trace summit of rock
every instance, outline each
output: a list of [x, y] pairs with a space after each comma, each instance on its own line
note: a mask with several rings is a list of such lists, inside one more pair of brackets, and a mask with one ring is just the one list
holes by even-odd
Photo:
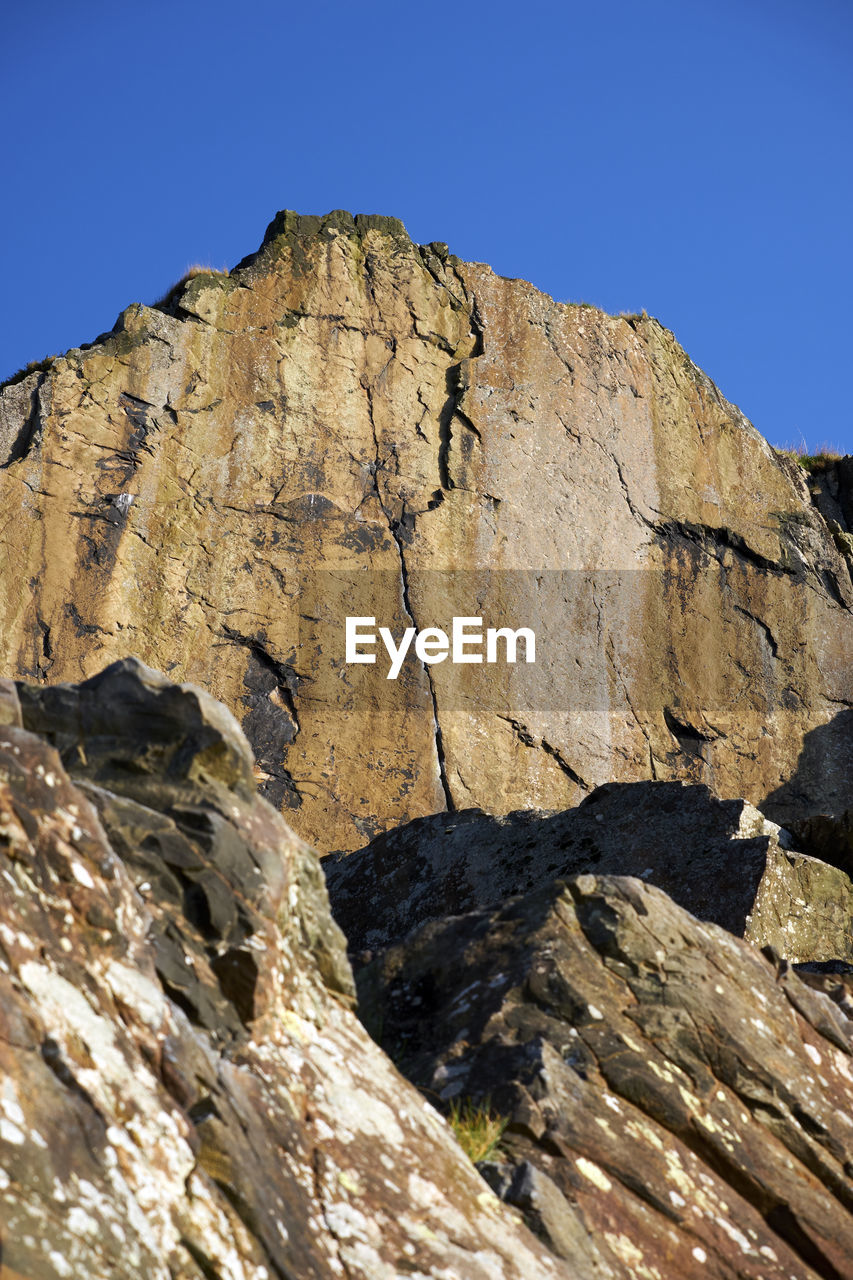
[[[482, 264], [463, 263], [440, 244], [416, 246], [397, 220], [335, 212], [322, 218], [282, 212], [271, 222], [260, 248], [229, 274], [196, 273], [157, 307], [132, 305], [102, 340], [72, 351], [0, 391], [0, 670], [28, 682], [81, 682], [131, 653], [177, 682], [204, 685], [233, 712], [252, 746], [264, 793], [320, 851], [358, 848], [389, 826], [447, 809], [565, 809], [608, 781], [673, 780], [704, 783], [720, 798], [743, 797], [781, 823], [853, 806], [850, 476], [842, 464], [814, 483], [771, 448], [657, 321], [556, 302], [523, 281], [502, 279]], [[484, 626], [532, 627], [538, 639], [535, 666], [425, 665], [410, 655], [395, 682], [382, 669], [345, 663], [344, 618], [370, 615], [398, 636], [409, 626], [449, 628], [453, 616], [481, 616]]]

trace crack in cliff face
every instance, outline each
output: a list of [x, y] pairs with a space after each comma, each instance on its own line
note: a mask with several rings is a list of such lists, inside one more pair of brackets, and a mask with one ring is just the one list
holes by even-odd
[[528, 727], [513, 717], [497, 713], [497, 718], [510, 726], [519, 742], [528, 747], [540, 750], [554, 760], [560, 770], [570, 778], [572, 782], [588, 794], [593, 788], [569, 763], [562, 754], [560, 750], [541, 736], [537, 738]]
[[726, 526], [717, 527], [688, 521], [670, 520], [657, 523], [645, 521], [653, 532], [665, 543], [674, 539], [698, 549], [719, 560], [723, 551], [732, 551], [741, 559], [763, 572], [775, 575], [799, 576], [803, 567], [772, 560], [750, 546], [742, 536]]
[[681, 751], [691, 755], [702, 757], [704, 749], [714, 738], [685, 720], [679, 719], [669, 707], [664, 707], [663, 712], [664, 723], [672, 736], [677, 742]]
[[[723, 551], [731, 551], [743, 561], [766, 573], [799, 577], [806, 567], [804, 563], [796, 564], [772, 560], [753, 548], [744, 537], [726, 526], [713, 526], [702, 523], [674, 519], [657, 521], [649, 519], [634, 503], [622, 465], [616, 456], [595, 439], [596, 444], [615, 467], [625, 501], [633, 518], [655, 536], [663, 547], [677, 542], [699, 550], [721, 562]], [[839, 603], [844, 604], [835, 582], [825, 583], [826, 571], [819, 573], [822, 584]], [[768, 642], [775, 655], [775, 643], [768, 634]]]
[[439, 415], [438, 477], [441, 488], [447, 490], [457, 487], [450, 473], [450, 450], [453, 437], [452, 425], [455, 419], [480, 442], [482, 434], [461, 407], [463, 396], [469, 385], [465, 373], [467, 361], [478, 358], [484, 354], [484, 328], [475, 296], [470, 303], [470, 330], [473, 340], [471, 353], [449, 365], [445, 377], [447, 397]]
[[[484, 350], [483, 327], [476, 298], [470, 298], [461, 277], [456, 273], [464, 292], [468, 311], [472, 345], [469, 354], [449, 364], [446, 375], [447, 398], [439, 414], [437, 463], [439, 486], [428, 502], [426, 511], [436, 510], [443, 502], [445, 493], [456, 487], [450, 472], [449, 461], [453, 421], [458, 420], [476, 440], [481, 438], [479, 430], [461, 408], [461, 399], [468, 385], [463, 376], [465, 361], [482, 355]], [[374, 388], [370, 379], [362, 378], [375, 455], [368, 468], [372, 483], [372, 491], [384, 516], [398, 555], [403, 608], [413, 626], [418, 627], [411, 595], [405, 548], [412, 541], [417, 516], [425, 512], [409, 510], [402, 499], [400, 516], [395, 516], [390, 509], [379, 481], [379, 474], [386, 470], [387, 460], [381, 458], [374, 411]], [[435, 684], [429, 664], [422, 663], [433, 711], [435, 749], [440, 782], [448, 811], [454, 811], [456, 807], [449, 781]], [[372, 255], [367, 255], [365, 262], [365, 280], [371, 303], [378, 309]], [[461, 301], [421, 253], [421, 259], [426, 269], [439, 286], [448, 292], [457, 309], [461, 309]], [[399, 475], [399, 461], [396, 447], [392, 444], [390, 452], [395, 464], [395, 472]], [[396, 357], [396, 344], [385, 367]], [[417, 435], [424, 435], [416, 423]], [[420, 405], [425, 406], [419, 394]]]
[[290, 662], [277, 659], [270, 650], [263, 632], [253, 636], [244, 635], [224, 623], [220, 632], [226, 640], [247, 650], [249, 658], [243, 681], [245, 692], [241, 699], [246, 710], [241, 726], [253, 748], [258, 766], [262, 771], [261, 794], [277, 807], [298, 808], [302, 803], [302, 796], [295, 778], [282, 763], [286, 750], [293, 742], [301, 729], [296, 702], [300, 680], [305, 678], [297, 673]]
[[752, 620], [761, 631], [764, 637], [771, 655], [775, 659], [778, 655], [778, 644], [769, 625], [756, 615], [750, 611], [736, 604], [734, 609], [744, 616]]
[[[367, 401], [368, 414], [374, 445], [374, 458], [369, 467], [373, 493], [384, 516], [398, 555], [403, 608], [413, 627], [418, 628], [410, 596], [408, 573], [403, 545], [412, 538], [415, 516], [404, 509], [399, 519], [394, 518], [388, 508], [379, 483], [378, 475], [385, 468], [379, 453], [379, 445], [373, 409], [373, 388], [365, 378], [363, 384]], [[455, 806], [447, 775], [442, 731], [438, 714], [437, 695], [431, 671], [428, 664], [422, 662], [433, 711], [433, 733], [439, 776], [447, 810], [453, 811]]]

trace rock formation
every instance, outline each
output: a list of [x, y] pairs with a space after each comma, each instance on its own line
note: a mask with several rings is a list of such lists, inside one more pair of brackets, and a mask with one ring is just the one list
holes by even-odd
[[[472, 1099], [508, 1120], [498, 1153], [480, 1169], [494, 1188], [521, 1211], [558, 1256], [604, 1280], [688, 1280], [707, 1275], [742, 1280], [836, 1280], [853, 1275], [853, 1024], [826, 993], [805, 984], [785, 962], [775, 962], [715, 925], [699, 923], [658, 890], [637, 879], [582, 875], [543, 886], [500, 906], [430, 923], [379, 955], [357, 975], [364, 1018], [409, 1078], [441, 1100]], [[833, 989], [838, 981], [808, 975], [811, 983]]]
[[176, 685], [135, 662], [122, 662], [76, 688], [0, 688], [0, 1276], [13, 1280], [333, 1280], [383, 1280], [400, 1275], [448, 1280], [549, 1280], [593, 1274], [553, 1257], [485, 1185], [431, 1106], [400, 1077], [354, 1018], [352, 981], [340, 933], [332, 922], [317, 858], [255, 792], [250, 751], [233, 717], [197, 688]]
[[703, 784], [649, 782], [602, 785], [573, 810], [550, 815], [526, 809], [500, 818], [473, 809], [421, 819], [376, 837], [363, 851], [326, 858], [323, 864], [334, 913], [354, 953], [395, 942], [426, 921], [499, 904], [554, 879], [588, 872], [637, 877], [660, 888], [694, 916], [714, 922], [759, 947], [770, 946], [790, 962], [853, 962], [853, 886], [844, 869], [829, 862], [843, 845], [838, 821], [817, 817], [803, 824], [802, 836], [820, 857], [808, 856], [794, 847], [795, 839], [743, 800], [717, 801]]
[[[126, 654], [212, 690], [237, 716], [254, 747], [264, 793], [320, 851], [357, 848], [382, 829], [440, 810], [476, 806], [500, 815], [521, 807], [564, 809], [604, 782], [682, 779], [706, 783], [720, 798], [742, 796], [782, 823], [853, 806], [850, 475], [840, 466], [810, 488], [795, 464], [778, 456], [655, 320], [557, 303], [526, 284], [454, 258], [443, 245], [415, 246], [396, 220], [335, 214], [322, 219], [278, 214], [259, 249], [229, 275], [197, 274], [155, 307], [130, 306], [109, 334], [17, 380], [0, 395], [0, 671], [35, 682], [84, 679]], [[399, 636], [406, 626], [449, 628], [451, 617], [480, 616], [486, 626], [536, 629], [536, 665], [425, 665], [410, 657], [396, 682], [381, 667], [345, 664], [344, 619], [371, 615]]]
[[[785, 909], [799, 913], [783, 868], [813, 864], [812, 887], [825, 864], [785, 849], [786, 835], [743, 802], [717, 802], [705, 787], [663, 783], [606, 786], [565, 815], [445, 813], [380, 838], [365, 852], [326, 863], [336, 896], [344, 903], [360, 872], [373, 908], [372, 959], [358, 971], [360, 1016], [412, 1083], [404, 1080], [354, 1017], [355, 986], [317, 858], [258, 793], [250, 748], [232, 715], [200, 690], [125, 659], [77, 686], [0, 681], [0, 1272], [11, 1277], [182, 1280], [388, 1280], [400, 1276], [455, 1280], [692, 1280], [698, 1273], [750, 1280], [838, 1280], [853, 1273], [853, 1002], [847, 973], [795, 972], [786, 961], [695, 918], [640, 878], [585, 874], [553, 880], [580, 857], [597, 866], [649, 858], [654, 875], [699, 909], [709, 909], [713, 867], [724, 885], [718, 913], [740, 928], [750, 895], [772, 897], [785, 943]], [[441, 1107], [459, 1098], [491, 1110], [506, 1123], [497, 1152], [474, 1170], [425, 1096]], [[494, 906], [428, 921], [391, 946], [392, 938], [421, 919], [478, 904], [491, 893]], [[693, 883], [666, 854], [674, 848], [693, 856]]]

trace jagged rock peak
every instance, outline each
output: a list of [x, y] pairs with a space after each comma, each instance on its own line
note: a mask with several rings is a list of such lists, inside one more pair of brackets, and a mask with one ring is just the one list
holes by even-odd
[[[777, 454], [656, 321], [556, 302], [529, 285], [456, 258], [443, 245], [415, 246], [396, 220], [335, 213], [319, 219], [284, 213], [273, 219], [262, 246], [230, 274], [197, 273], [158, 307], [131, 306], [106, 338], [35, 370], [0, 395], [0, 670], [28, 681], [82, 680], [130, 652], [176, 679], [206, 686], [232, 710], [253, 746], [265, 794], [322, 851], [357, 848], [385, 828], [444, 809], [565, 809], [607, 781], [680, 780], [706, 783], [719, 797], [743, 796], [781, 824], [853, 805], [853, 686], [848, 469], [838, 468], [813, 495], [797, 466]], [[396, 680], [389, 680], [381, 646], [376, 665], [355, 667], [345, 658], [345, 617], [372, 616], [398, 638], [408, 627], [451, 629], [453, 617], [480, 616], [484, 627], [531, 627], [537, 638], [535, 664], [430, 665], [409, 652]]]

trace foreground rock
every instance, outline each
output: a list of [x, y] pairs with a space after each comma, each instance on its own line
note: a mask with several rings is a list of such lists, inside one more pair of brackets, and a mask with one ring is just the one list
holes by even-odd
[[717, 801], [705, 786], [652, 782], [602, 786], [573, 810], [549, 815], [527, 810], [496, 818], [475, 809], [421, 819], [379, 836], [359, 852], [323, 860], [333, 910], [353, 953], [390, 944], [426, 921], [500, 903], [558, 877], [588, 872], [636, 876], [659, 887], [689, 911], [761, 946], [769, 945], [791, 962], [853, 961], [853, 886], [844, 870], [791, 848], [793, 838], [743, 800]]
[[[322, 219], [277, 215], [260, 250], [228, 275], [197, 274], [156, 307], [130, 306], [109, 334], [0, 390], [0, 670], [32, 681], [79, 680], [132, 651], [173, 676], [207, 685], [234, 711], [254, 747], [266, 796], [322, 851], [357, 848], [380, 830], [448, 807], [565, 809], [604, 781], [681, 778], [708, 782], [720, 796], [742, 795], [778, 821], [853, 806], [853, 628], [849, 549], [850, 469], [839, 466], [813, 498], [797, 465], [778, 456], [657, 321], [557, 303], [529, 285], [455, 259], [442, 245], [414, 246], [399, 221], [337, 213]], [[384, 664], [354, 667], [344, 662], [345, 615], [371, 615], [398, 635], [408, 626], [450, 628], [452, 616], [482, 616], [485, 625], [536, 628], [536, 665], [423, 665], [410, 657], [397, 681], [386, 681]]]
[[409, 1078], [442, 1100], [478, 1099], [509, 1120], [498, 1154], [481, 1168], [491, 1185], [520, 1210], [556, 1253], [613, 1280], [688, 1280], [705, 1275], [736, 1280], [835, 1280], [853, 1275], [853, 1024], [826, 994], [806, 986], [784, 962], [776, 963], [714, 925], [699, 923], [657, 889], [636, 879], [586, 875], [546, 886], [496, 909], [432, 922], [374, 960], [357, 976], [363, 1016]]
[[[331, 921], [317, 859], [254, 791], [251, 755], [238, 727], [224, 709], [192, 686], [178, 687], [137, 663], [125, 661], [78, 688], [0, 690], [0, 872], [0, 1273], [33, 1280], [256, 1280], [387, 1279], [402, 1275], [478, 1280], [587, 1275], [555, 1260], [489, 1191], [431, 1107], [396, 1073], [350, 1012], [354, 992], [340, 933]], [[19, 726], [37, 724], [54, 745]]]

